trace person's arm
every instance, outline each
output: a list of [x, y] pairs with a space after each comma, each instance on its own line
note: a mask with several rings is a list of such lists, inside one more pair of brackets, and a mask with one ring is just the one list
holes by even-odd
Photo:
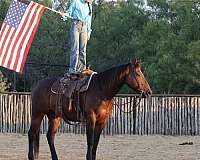
[[57, 0], [52, 0], [52, 9], [57, 10], [58, 10], [59, 7], [61, 3]]
[[76, 7], [76, 3], [75, 0], [73, 0], [70, 5], [68, 10], [65, 12], [70, 16], [68, 17], [72, 17], [73, 16], [73, 12]]
[[63, 20], [67, 20], [68, 16], [70, 18], [72, 18], [74, 9], [75, 9], [76, 5], [76, 4], [75, 0], [73, 0], [70, 5], [67, 11], [66, 12], [62, 12], [61, 15], [63, 18]]

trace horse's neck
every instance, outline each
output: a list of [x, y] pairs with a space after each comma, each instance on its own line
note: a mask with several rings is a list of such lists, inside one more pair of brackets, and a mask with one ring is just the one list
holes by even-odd
[[128, 68], [128, 64], [127, 64], [125, 65], [124, 65], [112, 68], [111, 69], [106, 71], [99, 74], [98, 82], [97, 83], [101, 86], [99, 86], [102, 91], [104, 94], [108, 99], [112, 99], [118, 92], [122, 86], [125, 82], [125, 78], [127, 74]]

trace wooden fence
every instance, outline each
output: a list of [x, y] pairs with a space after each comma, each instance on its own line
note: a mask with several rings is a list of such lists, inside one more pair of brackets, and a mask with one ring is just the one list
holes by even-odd
[[[135, 95], [118, 95], [115, 99], [113, 112], [103, 133], [107, 135], [122, 134], [137, 134], [141, 135], [148, 134], [179, 135], [200, 135], [200, 95], [155, 95], [146, 99], [142, 99], [139, 103], [139, 98], [135, 99]], [[19, 133], [26, 134], [28, 130], [30, 125], [31, 116], [31, 97], [29, 93], [0, 93], [0, 132]], [[59, 129], [59, 133], [68, 133], [85, 134], [85, 128], [84, 124], [77, 125], [71, 126], [62, 121], [61, 127]], [[48, 121], [46, 117], [45, 117], [42, 123], [41, 128], [41, 133], [46, 133], [48, 126]], [[137, 104], [137, 107], [133, 107]]]

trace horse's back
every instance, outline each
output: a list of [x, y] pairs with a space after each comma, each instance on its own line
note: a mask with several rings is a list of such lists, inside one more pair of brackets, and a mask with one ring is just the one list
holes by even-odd
[[53, 84], [59, 77], [53, 77], [44, 79], [38, 81], [37, 85], [33, 88], [31, 92], [32, 96], [35, 96], [35, 94], [46, 92], [49, 92], [51, 87]]

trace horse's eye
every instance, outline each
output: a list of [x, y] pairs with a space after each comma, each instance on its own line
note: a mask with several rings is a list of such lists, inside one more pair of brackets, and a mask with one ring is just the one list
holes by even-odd
[[136, 76], [140, 76], [141, 75], [141, 71], [139, 69], [135, 69], [135, 71], [134, 71]]
[[135, 72], [136, 75], [139, 76], [140, 76], [139, 72]]

